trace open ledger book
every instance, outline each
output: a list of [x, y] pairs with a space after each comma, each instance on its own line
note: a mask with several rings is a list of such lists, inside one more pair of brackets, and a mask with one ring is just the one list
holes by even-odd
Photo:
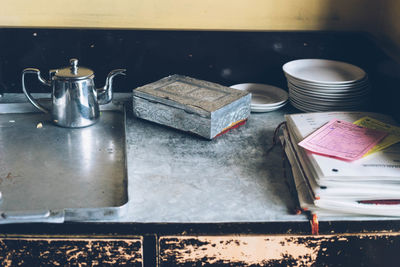
[[400, 144], [398, 143], [383, 150], [354, 161], [345, 161], [312, 153], [297, 145], [300, 141], [332, 119], [336, 119], [353, 122], [363, 117], [368, 116], [392, 124], [396, 124], [390, 117], [381, 114], [362, 112], [322, 112], [318, 113], [307, 113], [286, 115], [286, 123], [281, 140], [290, 163], [299, 199], [301, 209], [308, 210], [319, 217], [330, 216], [400, 216]]

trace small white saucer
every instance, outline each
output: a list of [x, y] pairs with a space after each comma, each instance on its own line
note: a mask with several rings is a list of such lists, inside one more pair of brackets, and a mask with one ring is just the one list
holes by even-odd
[[280, 88], [273, 86], [265, 84], [251, 83], [244, 83], [240, 84], [236, 84], [229, 87], [240, 90], [246, 90], [252, 94], [251, 105], [255, 105], [259, 107], [270, 107], [279, 106], [284, 103], [288, 100], [288, 93], [284, 90]]
[[251, 103], [251, 112], [269, 112], [280, 108], [284, 106], [288, 101], [288, 93], [284, 90], [280, 88], [273, 86], [265, 84], [251, 83], [244, 83], [240, 84], [236, 84], [229, 87], [240, 90], [246, 90], [252, 94]]

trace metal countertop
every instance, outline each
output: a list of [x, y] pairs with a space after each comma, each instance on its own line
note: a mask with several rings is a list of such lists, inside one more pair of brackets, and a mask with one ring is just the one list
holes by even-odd
[[[124, 101], [128, 106], [126, 118], [126, 160], [127, 166], [129, 201], [126, 205], [126, 214], [112, 221], [120, 222], [149, 223], [176, 223], [273, 222], [308, 222], [307, 215], [294, 215], [297, 200], [292, 194], [283, 167], [283, 153], [281, 147], [277, 145], [270, 153], [266, 152], [271, 145], [274, 131], [277, 125], [284, 120], [284, 113], [294, 113], [294, 108], [287, 106], [277, 111], [266, 113], [252, 113], [246, 124], [230, 131], [211, 141], [173, 129], [135, 118], [129, 108], [131, 94], [115, 94], [116, 102]], [[23, 94], [8, 94], [0, 98], [0, 103], [26, 102]], [[385, 220], [380, 217], [371, 217], [371, 220]], [[346, 218], [346, 220], [360, 220], [360, 218]]]

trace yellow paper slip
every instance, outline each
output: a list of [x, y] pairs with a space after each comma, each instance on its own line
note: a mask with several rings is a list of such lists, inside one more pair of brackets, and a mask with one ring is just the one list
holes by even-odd
[[369, 155], [373, 153], [384, 149], [400, 141], [400, 127], [394, 126], [380, 121], [367, 116], [360, 119], [354, 122], [354, 124], [367, 128], [383, 131], [389, 133], [389, 134], [370, 150], [363, 156], [365, 156]]

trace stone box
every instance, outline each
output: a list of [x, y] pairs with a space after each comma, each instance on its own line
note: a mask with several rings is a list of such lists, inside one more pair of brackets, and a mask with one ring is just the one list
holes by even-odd
[[250, 108], [251, 94], [248, 92], [234, 89], [214, 83], [179, 75], [172, 75], [152, 83], [137, 88], [133, 90], [133, 113], [137, 117], [198, 135], [208, 139], [212, 139], [218, 135], [244, 122], [250, 114]]

